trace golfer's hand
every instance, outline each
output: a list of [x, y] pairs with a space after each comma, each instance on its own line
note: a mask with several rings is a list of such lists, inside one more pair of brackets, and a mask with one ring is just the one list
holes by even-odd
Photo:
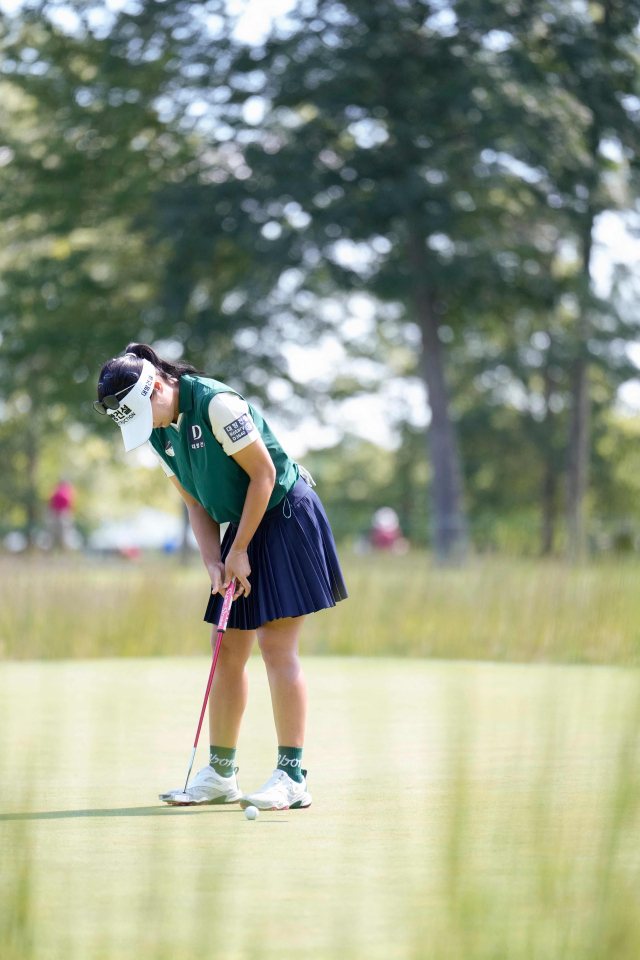
[[246, 597], [251, 593], [251, 586], [248, 579], [251, 572], [247, 554], [246, 552], [235, 552], [232, 547], [226, 559], [224, 581], [220, 593], [224, 594], [229, 584], [234, 577], [236, 578], [236, 588], [234, 596], [234, 600], [238, 598], [243, 592]]
[[225, 565], [222, 561], [212, 563], [208, 568], [212, 586], [212, 594], [219, 592], [225, 576]]

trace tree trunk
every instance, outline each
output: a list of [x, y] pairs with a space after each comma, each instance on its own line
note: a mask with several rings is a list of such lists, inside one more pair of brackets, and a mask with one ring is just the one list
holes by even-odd
[[567, 557], [572, 560], [582, 559], [586, 555], [587, 540], [585, 502], [590, 454], [589, 422], [590, 418], [589, 385], [589, 368], [586, 345], [588, 337], [588, 329], [585, 315], [587, 302], [590, 295], [590, 260], [592, 244], [592, 233], [594, 216], [590, 213], [586, 221], [583, 242], [583, 293], [582, 314], [577, 327], [577, 355], [573, 364], [571, 388], [572, 403], [567, 450], [567, 487], [566, 510], [567, 534]]
[[567, 554], [570, 559], [579, 560], [585, 556], [587, 543], [585, 505], [590, 447], [589, 428], [589, 371], [587, 359], [583, 356], [576, 360], [573, 367], [572, 386], [573, 408], [571, 413], [567, 463], [567, 504], [566, 508], [567, 530]]
[[467, 545], [467, 525], [461, 502], [462, 486], [462, 474], [456, 432], [450, 416], [448, 394], [444, 369], [443, 347], [438, 335], [438, 316], [434, 308], [436, 292], [426, 283], [427, 266], [423, 239], [414, 237], [411, 250], [415, 280], [414, 295], [417, 322], [421, 330], [422, 344], [421, 364], [431, 411], [431, 422], [426, 435], [433, 476], [431, 487], [432, 495], [431, 528], [434, 549], [438, 562], [460, 562], [465, 556]]
[[555, 513], [556, 491], [557, 484], [555, 471], [549, 458], [546, 462], [542, 488], [542, 516], [541, 549], [542, 556], [550, 556], [553, 552], [555, 533]]
[[[554, 546], [555, 534], [556, 508], [557, 478], [553, 456], [549, 450], [545, 460], [541, 494], [542, 506], [541, 555], [548, 556], [552, 554]], [[549, 404], [553, 388], [553, 383], [547, 366], [545, 373], [545, 399], [547, 411], [546, 416], [548, 423], [550, 415]]]
[[32, 415], [26, 426], [25, 437], [25, 452], [27, 461], [25, 494], [26, 528], [29, 549], [34, 547], [35, 541], [36, 527], [38, 516], [37, 472], [38, 464], [38, 440], [34, 414]]

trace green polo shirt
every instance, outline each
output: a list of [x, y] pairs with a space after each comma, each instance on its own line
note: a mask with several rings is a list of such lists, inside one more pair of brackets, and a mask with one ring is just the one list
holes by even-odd
[[[179, 395], [179, 414], [183, 414], [178, 431], [172, 427], [153, 429], [150, 440], [153, 449], [174, 472], [183, 488], [202, 504], [213, 519], [220, 523], [240, 521], [250, 477], [231, 456], [227, 455], [213, 434], [208, 411], [209, 403], [214, 396], [221, 392], [237, 393], [223, 383], [208, 378], [184, 375], [180, 378]], [[276, 482], [267, 508], [277, 505], [293, 487], [299, 478], [298, 464], [289, 458], [260, 414], [248, 403], [250, 415], [270, 455], [276, 470]], [[240, 417], [225, 429], [241, 436], [253, 427]]]

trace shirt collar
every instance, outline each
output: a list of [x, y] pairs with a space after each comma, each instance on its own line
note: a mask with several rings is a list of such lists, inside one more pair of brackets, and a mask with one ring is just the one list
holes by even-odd
[[179, 388], [179, 415], [192, 409], [193, 405], [193, 380], [187, 375], [182, 375], [180, 379]]

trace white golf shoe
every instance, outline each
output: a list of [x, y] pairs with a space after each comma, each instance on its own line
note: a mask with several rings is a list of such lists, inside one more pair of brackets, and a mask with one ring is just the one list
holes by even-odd
[[159, 795], [159, 799], [169, 804], [180, 805], [237, 803], [241, 799], [242, 793], [238, 786], [237, 779], [237, 767], [230, 777], [222, 777], [208, 764], [199, 771], [185, 792], [181, 789], [175, 789]]
[[272, 810], [299, 809], [309, 807], [313, 800], [307, 789], [307, 770], [302, 770], [303, 780], [301, 784], [291, 778], [284, 770], [276, 769], [266, 783], [256, 792], [243, 796], [240, 801], [240, 805], [244, 808], [254, 806], [262, 810]]

